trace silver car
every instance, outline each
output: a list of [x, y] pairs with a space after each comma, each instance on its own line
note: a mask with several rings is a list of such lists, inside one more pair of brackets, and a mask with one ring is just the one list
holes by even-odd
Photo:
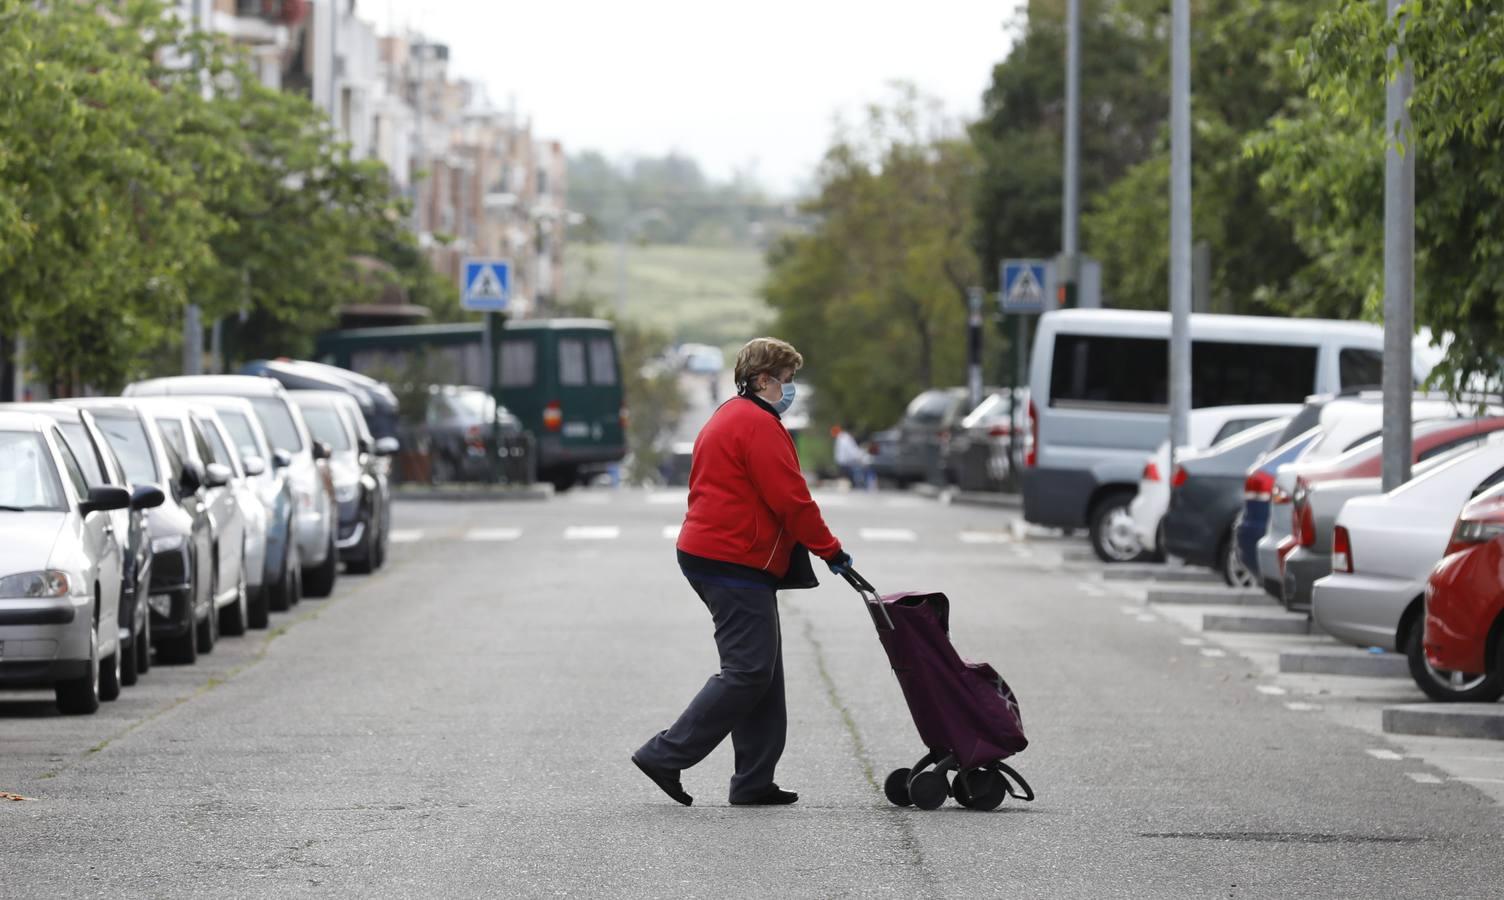
[[66, 714], [88, 714], [97, 711], [100, 701], [114, 699], [120, 692], [120, 643], [118, 618], [123, 562], [123, 549], [111, 515], [131, 506], [131, 491], [116, 485], [89, 487], [79, 464], [52, 419], [34, 414], [0, 412], [0, 688], [54, 688], [58, 708]]
[[269, 378], [238, 375], [182, 376], [153, 379], [128, 385], [123, 393], [131, 397], [212, 395], [244, 397], [251, 403], [273, 448], [285, 452], [290, 457], [286, 470], [296, 504], [293, 521], [294, 546], [301, 571], [302, 591], [310, 596], [328, 596], [332, 591], [338, 574], [338, 556], [336, 548], [337, 511], [326, 463], [329, 447], [312, 439], [300, 411], [288, 398], [288, 392], [277, 382]]

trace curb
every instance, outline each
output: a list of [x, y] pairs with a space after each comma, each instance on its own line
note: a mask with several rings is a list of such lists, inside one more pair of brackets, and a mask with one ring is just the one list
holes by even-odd
[[1247, 606], [1275, 606], [1274, 601], [1262, 590], [1242, 590], [1230, 588], [1204, 587], [1193, 585], [1177, 585], [1148, 590], [1146, 600], [1152, 604], [1192, 604]]
[[1021, 496], [1016, 494], [963, 491], [953, 491], [940, 494], [938, 498], [942, 502], [961, 505], [980, 506], [1009, 509], [1021, 509], [1022, 505]]
[[1284, 674], [1311, 674], [1382, 678], [1409, 678], [1408, 662], [1403, 655], [1392, 653], [1373, 653], [1360, 650], [1330, 649], [1281, 652], [1279, 658], [1279, 671]]
[[516, 501], [539, 501], [551, 499], [555, 494], [553, 486], [545, 482], [531, 485], [514, 487], [504, 486], [492, 486], [412, 487], [398, 486], [392, 493], [393, 500], [433, 502], [493, 502]]
[[1158, 564], [1147, 564], [1121, 563], [1078, 568], [1074, 571], [1099, 573], [1104, 580], [1172, 582], [1179, 584], [1199, 584], [1208, 586], [1222, 584], [1220, 576], [1210, 570], [1204, 570], [1187, 567], [1170, 567]]
[[1281, 635], [1308, 635], [1313, 633], [1311, 621], [1303, 616], [1296, 616], [1282, 613], [1274, 614], [1247, 612], [1248, 613], [1208, 613], [1202, 616], [1202, 631]]
[[1427, 736], [1504, 740], [1504, 708], [1495, 703], [1483, 704], [1411, 704], [1384, 708], [1382, 714], [1383, 729], [1386, 733]]

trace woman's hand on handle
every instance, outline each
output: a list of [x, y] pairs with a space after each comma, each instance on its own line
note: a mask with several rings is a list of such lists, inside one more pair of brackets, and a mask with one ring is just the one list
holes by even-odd
[[844, 572], [851, 571], [854, 563], [851, 555], [843, 550], [826, 560], [828, 567], [833, 574], [843, 574]]

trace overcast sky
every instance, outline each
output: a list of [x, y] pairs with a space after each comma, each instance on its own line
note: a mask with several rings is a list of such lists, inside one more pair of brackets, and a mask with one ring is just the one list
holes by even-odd
[[695, 158], [716, 178], [751, 165], [768, 188], [787, 193], [806, 183], [831, 137], [833, 117], [884, 97], [886, 83], [899, 78], [942, 100], [952, 115], [975, 117], [993, 65], [1007, 54], [1020, 0], [864, 0], [765, 0], [755, 3], [708, 0], [535, 0], [523, 3], [494, 0], [360, 0], [357, 9], [383, 31], [412, 27], [451, 47], [452, 72], [484, 82], [499, 106], [514, 94], [521, 112], [532, 115], [536, 135], [561, 139], [569, 152], [595, 148], [612, 157], [679, 151]]

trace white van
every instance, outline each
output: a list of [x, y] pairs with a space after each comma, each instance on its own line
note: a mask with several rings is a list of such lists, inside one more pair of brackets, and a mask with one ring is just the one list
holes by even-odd
[[[1127, 516], [1145, 458], [1168, 434], [1168, 339], [1172, 320], [1167, 312], [1068, 309], [1044, 313], [1038, 320], [1031, 367], [1029, 415], [1034, 441], [1023, 475], [1024, 516], [1030, 523], [1063, 528], [1089, 527], [1099, 557], [1111, 561], [1101, 541], [1108, 525]], [[1302, 403], [1308, 395], [1381, 384], [1383, 332], [1378, 325], [1348, 321], [1192, 314], [1192, 408], [1251, 404]], [[1425, 377], [1430, 354], [1417, 354], [1417, 377]]]

